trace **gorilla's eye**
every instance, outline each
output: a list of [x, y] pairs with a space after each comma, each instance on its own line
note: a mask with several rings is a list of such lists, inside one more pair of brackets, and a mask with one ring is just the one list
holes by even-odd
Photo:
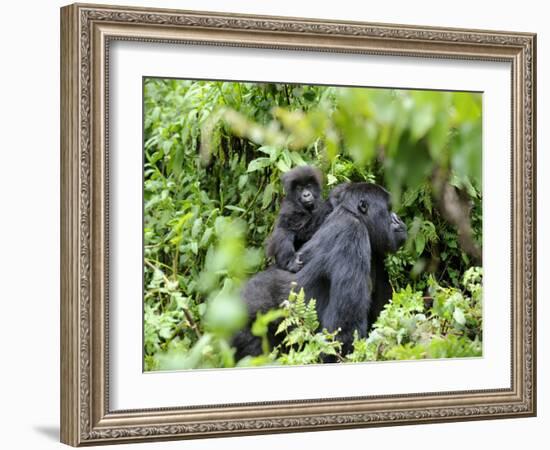
[[360, 200], [358, 205], [358, 209], [362, 214], [366, 214], [368, 210], [368, 205], [366, 200], [362, 199], [363, 200]]

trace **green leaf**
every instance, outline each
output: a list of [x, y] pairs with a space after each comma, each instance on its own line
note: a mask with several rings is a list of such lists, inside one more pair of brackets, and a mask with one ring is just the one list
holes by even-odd
[[286, 316], [286, 312], [284, 310], [280, 310], [274, 309], [275, 310], [270, 310], [265, 313], [259, 313], [251, 328], [251, 331], [253, 335], [261, 337], [266, 335], [268, 330], [268, 325], [272, 322]]
[[337, 179], [334, 175], [330, 174], [328, 174], [327, 177], [327, 185], [330, 186], [331, 186], [337, 183], [338, 180]]
[[416, 236], [415, 241], [415, 246], [416, 252], [419, 256], [422, 253], [425, 247], [426, 241], [425, 235], [421, 233], [420, 233]]
[[200, 244], [199, 244], [201, 248], [203, 248], [208, 245], [208, 244], [213, 233], [213, 229], [212, 227], [208, 227], [205, 231], [201, 239]]
[[435, 121], [432, 104], [428, 103], [422, 106], [422, 107], [415, 110], [412, 116], [411, 131], [411, 136], [414, 141], [417, 141], [424, 136], [433, 125]]
[[248, 175], [246, 174], [242, 174], [244, 175], [240, 175], [238, 182], [238, 189], [241, 190], [245, 187], [248, 180]]
[[453, 314], [453, 319], [458, 323], [461, 325], [463, 325], [466, 323], [466, 319], [462, 310], [463, 309], [456, 307]]
[[222, 291], [209, 302], [206, 313], [205, 323], [209, 330], [213, 331], [223, 336], [229, 336], [240, 329], [245, 325], [247, 317], [247, 312], [246, 307], [239, 297], [233, 294]]
[[290, 170], [290, 166], [282, 159], [279, 159], [276, 163], [276, 167], [282, 172], [284, 173]]
[[266, 209], [271, 203], [273, 198], [274, 188], [273, 184], [269, 183], [264, 191], [262, 198], [262, 209]]
[[273, 161], [277, 156], [280, 151], [280, 150], [275, 147], [271, 146], [262, 146], [258, 148], [258, 151], [262, 152], [269, 155], [270, 156], [270, 160]]
[[231, 211], [244, 212], [246, 212], [247, 211], [243, 208], [232, 205], [226, 205], [225, 208]]
[[168, 140], [168, 141], [163, 142], [162, 147], [164, 155], [168, 155], [173, 144], [173, 142], [172, 140]]
[[200, 218], [196, 220], [195, 220], [192, 227], [191, 236], [194, 238], [196, 238], [200, 232], [202, 228], [202, 219]]
[[297, 166], [306, 165], [307, 163], [297, 151], [293, 151], [289, 153], [291, 159], [294, 165]]
[[247, 172], [254, 172], [269, 166], [271, 162], [270, 158], [266, 158], [262, 157], [252, 160], [249, 164], [247, 170]]

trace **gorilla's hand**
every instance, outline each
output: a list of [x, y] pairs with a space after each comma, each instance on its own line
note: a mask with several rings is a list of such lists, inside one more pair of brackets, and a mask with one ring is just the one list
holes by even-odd
[[293, 272], [298, 272], [302, 268], [304, 263], [302, 261], [300, 252], [296, 252], [294, 259], [288, 264], [288, 271]]

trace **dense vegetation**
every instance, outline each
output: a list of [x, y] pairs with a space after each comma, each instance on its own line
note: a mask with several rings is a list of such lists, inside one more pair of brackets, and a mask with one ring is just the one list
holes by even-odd
[[[144, 189], [144, 370], [242, 366], [270, 364], [303, 364], [320, 362], [321, 353], [333, 354], [342, 362], [400, 359], [479, 356], [482, 348], [481, 195], [481, 100], [480, 94], [298, 85], [147, 79], [144, 85], [145, 184]], [[371, 181], [385, 186], [392, 194], [394, 208], [408, 225], [409, 236], [405, 247], [386, 260], [395, 293], [367, 339], [355, 339], [353, 353], [344, 356], [334, 334], [319, 329], [313, 300], [306, 303], [303, 292], [292, 292], [281, 308], [257, 317], [252, 331], [264, 340], [263, 356], [235, 361], [229, 337], [245, 324], [245, 309], [239, 297], [239, 287], [250, 276], [267, 265], [262, 247], [274, 224], [282, 193], [280, 173], [305, 163], [319, 166], [326, 176], [326, 190], [343, 181]], [[278, 331], [285, 337], [282, 345], [272, 350], [265, 338], [269, 322], [282, 319]]]

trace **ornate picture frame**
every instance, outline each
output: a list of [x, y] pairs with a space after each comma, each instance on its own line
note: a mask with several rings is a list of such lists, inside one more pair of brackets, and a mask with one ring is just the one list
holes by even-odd
[[[441, 28], [216, 13], [75, 4], [61, 8], [61, 441], [73, 446], [158, 440], [306, 431], [375, 426], [535, 416], [536, 412], [536, 55], [536, 34]], [[121, 41], [201, 44], [205, 45], [395, 56], [472, 61], [499, 61], [511, 64], [511, 156], [512, 160], [511, 207], [511, 384], [509, 388], [344, 398], [321, 399], [114, 411], [109, 405], [109, 320], [108, 220], [109, 200], [108, 141], [109, 51], [111, 42]]]

